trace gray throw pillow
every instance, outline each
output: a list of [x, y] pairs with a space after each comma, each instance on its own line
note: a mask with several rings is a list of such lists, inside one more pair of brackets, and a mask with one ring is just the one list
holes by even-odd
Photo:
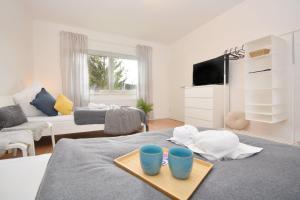
[[27, 122], [27, 119], [24, 113], [19, 105], [14, 105], [10, 106], [2, 107], [0, 109], [0, 130], [4, 128], [7, 128], [19, 125], [24, 123]]

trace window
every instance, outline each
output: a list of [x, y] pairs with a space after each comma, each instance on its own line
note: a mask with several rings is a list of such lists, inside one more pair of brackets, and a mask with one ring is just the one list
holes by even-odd
[[117, 55], [106, 53], [97, 52], [89, 53], [88, 60], [90, 89], [91, 93], [103, 93], [114, 94], [112, 93], [121, 94], [136, 94], [136, 92], [138, 81], [138, 68], [137, 61], [135, 58], [128, 56]]

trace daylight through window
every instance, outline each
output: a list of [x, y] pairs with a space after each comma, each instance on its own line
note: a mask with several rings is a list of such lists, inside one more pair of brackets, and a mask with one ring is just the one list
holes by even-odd
[[89, 77], [90, 91], [96, 93], [125, 93], [136, 94], [136, 92], [138, 81], [138, 69], [137, 60], [135, 59], [117, 56], [110, 56], [98, 54], [89, 54], [88, 59]]

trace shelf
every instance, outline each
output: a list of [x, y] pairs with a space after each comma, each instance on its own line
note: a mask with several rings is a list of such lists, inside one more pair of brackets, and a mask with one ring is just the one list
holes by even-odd
[[269, 123], [270, 124], [277, 123], [284, 120], [281, 119], [275, 120], [269, 120], [271, 121], [267, 120], [261, 120], [253, 118], [245, 118], [248, 120], [258, 122]]
[[253, 103], [255, 104], [245, 104], [245, 106], [268, 106], [273, 107], [273, 106], [286, 105], [284, 104], [257, 104]]
[[272, 37], [275, 37], [271, 35], [272, 36], [265, 36], [261, 38], [256, 39], [250, 42], [247, 43], [255, 44], [259, 44], [257, 43], [261, 44], [265, 44], [264, 45], [263, 47], [268, 48], [266, 47], [271, 48], [271, 45], [270, 45], [272, 41]]
[[255, 91], [268, 90], [281, 90], [286, 88], [247, 88], [244, 90], [249, 91]]
[[[286, 101], [287, 77], [285, 76], [287, 73], [286, 63], [287, 55], [286, 41], [276, 36], [268, 36], [263, 38], [262, 38], [246, 43], [246, 51], [247, 55], [245, 73], [245, 107], [246, 119], [254, 121], [269, 123], [276, 123], [287, 119], [287, 106]], [[269, 49], [269, 51], [256, 52], [258, 56], [254, 57], [250, 57], [249, 53], [265, 49]], [[267, 53], [263, 55], [258, 54]]]
[[259, 115], [266, 115], [271, 116], [275, 115], [284, 114], [284, 112], [279, 112], [275, 113], [271, 112], [261, 112], [247, 111], [246, 109], [245, 113]]
[[286, 118], [286, 113], [277, 114], [273, 115], [269, 115], [255, 114], [246, 113], [246, 119], [248, 120], [260, 122], [269, 123], [276, 123], [282, 121], [284, 121]]

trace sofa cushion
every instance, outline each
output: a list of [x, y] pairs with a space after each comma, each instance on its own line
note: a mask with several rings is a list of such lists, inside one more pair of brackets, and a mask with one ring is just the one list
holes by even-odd
[[39, 110], [45, 114], [49, 116], [55, 116], [58, 114], [56, 110], [54, 108], [55, 102], [56, 102], [53, 96], [44, 89], [46, 88], [42, 88], [41, 90], [36, 96], [34, 100], [29, 103], [34, 106]]
[[21, 108], [27, 117], [34, 116], [40, 116], [45, 115], [35, 107], [29, 103], [35, 98], [35, 97], [38, 92], [40, 92], [41, 88], [40, 86], [36, 85], [35, 85], [25, 89], [20, 92], [15, 94], [13, 97], [14, 103], [20, 105]]
[[27, 122], [27, 119], [24, 113], [19, 105], [11, 105], [13, 106], [8, 106], [0, 108], [0, 129], [7, 128], [19, 125], [24, 123]]
[[68, 115], [72, 113], [73, 109], [73, 102], [63, 95], [61, 94], [57, 97], [56, 102], [54, 108], [59, 112], [64, 115]]

